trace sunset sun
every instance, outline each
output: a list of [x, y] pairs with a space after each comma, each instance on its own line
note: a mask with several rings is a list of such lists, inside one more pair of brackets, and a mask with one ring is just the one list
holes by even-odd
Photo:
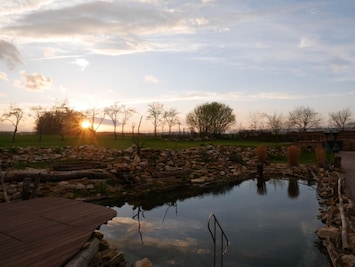
[[86, 120], [85, 120], [81, 122], [81, 128], [86, 129], [90, 127], [90, 122]]

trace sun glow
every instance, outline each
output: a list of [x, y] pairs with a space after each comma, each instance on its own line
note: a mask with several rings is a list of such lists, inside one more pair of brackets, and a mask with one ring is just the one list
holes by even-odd
[[90, 122], [86, 120], [85, 120], [81, 122], [81, 128], [86, 129], [90, 127]]

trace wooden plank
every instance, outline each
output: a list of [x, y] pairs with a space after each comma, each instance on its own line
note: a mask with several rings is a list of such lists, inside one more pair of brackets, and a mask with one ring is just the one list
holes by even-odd
[[61, 198], [40, 198], [36, 199], [13, 203], [4, 203], [0, 205], [0, 265], [5, 267], [10, 266], [61, 266], [77, 253], [91, 235], [94, 229], [116, 216], [116, 212], [114, 210], [97, 205]]

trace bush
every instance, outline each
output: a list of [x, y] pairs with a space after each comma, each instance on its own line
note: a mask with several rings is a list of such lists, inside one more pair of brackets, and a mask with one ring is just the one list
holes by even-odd
[[265, 146], [260, 146], [256, 147], [256, 155], [259, 163], [263, 163], [262, 164], [266, 162], [267, 156], [267, 147]]
[[300, 151], [298, 147], [294, 145], [291, 145], [287, 150], [288, 162], [290, 166], [298, 166], [299, 164], [300, 155]]

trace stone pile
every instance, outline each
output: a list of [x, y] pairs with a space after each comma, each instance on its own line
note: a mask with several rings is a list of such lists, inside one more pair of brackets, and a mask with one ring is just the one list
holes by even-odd
[[355, 207], [348, 188], [342, 176], [341, 170], [335, 170], [325, 171], [321, 169], [319, 170], [318, 191], [320, 210], [320, 218], [324, 225], [324, 226], [318, 229], [317, 233], [326, 248], [334, 266], [338, 266], [355, 267]]
[[[36, 192], [36, 196], [61, 196], [69, 198], [98, 198], [140, 192], [165, 189], [183, 185], [202, 186], [218, 183], [231, 183], [253, 178], [255, 174], [257, 161], [254, 149], [231, 146], [214, 146], [208, 146], [179, 150], [141, 149], [138, 154], [137, 147], [133, 146], [123, 151], [109, 148], [100, 148], [93, 146], [50, 148], [39, 148], [33, 147], [2, 149], [0, 157], [0, 165], [2, 166], [7, 196], [12, 200], [20, 199], [23, 191], [23, 178], [33, 179], [31, 186], [33, 189], [35, 180], [40, 175], [38, 188]], [[289, 175], [295, 175], [295, 168], [285, 168], [283, 164], [272, 164], [265, 168], [266, 174]], [[269, 148], [268, 152], [270, 157], [286, 157], [286, 148]], [[307, 176], [307, 168], [296, 168], [299, 173]], [[4, 190], [0, 188], [0, 201], [4, 201]], [[32, 166], [23, 170], [16, 170], [18, 166]], [[84, 171], [74, 167], [83, 168], [83, 162], [87, 163]], [[32, 167], [42, 167], [36, 170]]]

